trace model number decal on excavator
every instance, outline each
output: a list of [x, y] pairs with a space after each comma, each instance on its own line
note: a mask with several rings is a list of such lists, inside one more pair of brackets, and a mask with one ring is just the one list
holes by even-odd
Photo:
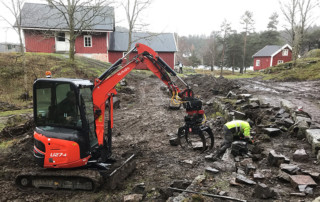
[[65, 157], [68, 155], [65, 153], [52, 153], [51, 152], [50, 157]]
[[124, 73], [128, 71], [129, 71], [130, 67], [128, 67], [124, 69], [117, 74], [119, 76], [120, 76]]

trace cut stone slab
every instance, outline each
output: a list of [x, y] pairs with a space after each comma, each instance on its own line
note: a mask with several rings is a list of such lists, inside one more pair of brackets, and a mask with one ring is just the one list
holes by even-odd
[[241, 100], [237, 100], [236, 102], [237, 106], [239, 104], [243, 104], [241, 103], [247, 102], [243, 99], [239, 99]]
[[236, 182], [238, 183], [242, 183], [250, 185], [254, 185], [257, 183], [255, 182], [250, 179], [245, 177], [245, 176], [238, 174], [237, 173]]
[[142, 201], [143, 197], [143, 195], [141, 194], [130, 194], [132, 195], [128, 195], [124, 196], [124, 202], [138, 202]]
[[280, 171], [277, 176], [278, 179], [285, 182], [290, 182], [290, 175], [282, 171]]
[[254, 196], [261, 199], [267, 199], [272, 198], [276, 196], [276, 192], [272, 189], [270, 188], [266, 185], [262, 183], [260, 183], [256, 185], [254, 189]]
[[294, 122], [291, 118], [287, 118], [283, 120], [286, 127], [288, 127], [288, 128], [294, 124]]
[[296, 124], [298, 122], [305, 121], [308, 123], [309, 127], [312, 122], [311, 118], [300, 116], [296, 116], [295, 120]]
[[263, 131], [264, 132], [270, 136], [272, 137], [280, 135], [282, 133], [280, 129], [278, 128], [264, 128]]
[[291, 102], [287, 100], [282, 99], [280, 102], [280, 104], [281, 106], [289, 111], [291, 111], [297, 107]]
[[256, 104], [260, 105], [260, 100], [257, 98], [250, 98], [249, 101], [250, 104], [254, 103], [258, 103]]
[[250, 97], [251, 99], [252, 95], [253, 94], [240, 94], [239, 93], [238, 98], [243, 98], [247, 100], [249, 100]]
[[179, 144], [179, 139], [176, 137], [172, 137], [174, 138], [170, 138], [169, 142], [171, 146], [178, 146]]
[[234, 111], [234, 115], [235, 119], [240, 119], [241, 120], [245, 119], [246, 116], [245, 113], [239, 111], [235, 111], [234, 109], [233, 113]]
[[301, 171], [302, 173], [310, 176], [314, 179], [318, 181], [319, 179], [320, 181], [320, 173], [319, 172], [315, 172], [308, 170], [306, 170], [302, 169]]
[[320, 149], [320, 129], [309, 129], [307, 130], [306, 131], [306, 136], [308, 141], [312, 146], [312, 152], [314, 155], [318, 155], [317, 154]]
[[249, 104], [251, 105], [251, 109], [256, 109], [260, 107], [260, 105], [259, 104], [254, 102], [254, 103]]
[[219, 173], [219, 170], [216, 169], [211, 167], [208, 167], [204, 170], [207, 172], [212, 174], [216, 174]]
[[290, 181], [292, 185], [294, 188], [298, 188], [299, 184], [300, 185], [317, 186], [317, 183], [308, 175], [291, 175], [290, 177]]
[[203, 148], [203, 143], [201, 142], [193, 142], [192, 145], [193, 150], [202, 150]]
[[291, 174], [295, 174], [301, 169], [297, 166], [299, 165], [289, 164], [281, 164], [280, 167], [281, 170], [287, 173], [293, 175]]
[[281, 154], [276, 153], [275, 150], [271, 150], [269, 153], [268, 157], [268, 161], [269, 165], [278, 167], [283, 163], [287, 163], [288, 161], [288, 159], [290, 163], [290, 160], [288, 158]]
[[299, 149], [298, 151], [297, 149], [293, 155], [293, 160], [297, 162], [307, 162], [309, 160], [309, 156], [308, 155], [304, 149]]
[[248, 175], [252, 176], [254, 172], [256, 169], [256, 167], [252, 164], [247, 164], [245, 168], [245, 173]]
[[265, 179], [265, 176], [261, 173], [258, 172], [253, 174], [253, 178], [257, 180], [264, 179]]

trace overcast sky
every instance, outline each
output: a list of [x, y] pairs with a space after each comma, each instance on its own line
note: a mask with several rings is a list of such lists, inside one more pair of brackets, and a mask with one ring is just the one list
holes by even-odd
[[[154, 0], [149, 9], [144, 12], [144, 22], [149, 24], [148, 31], [157, 32], [175, 32], [181, 35], [209, 35], [213, 30], [218, 31], [223, 20], [226, 19], [231, 22], [232, 29], [241, 31], [242, 27], [239, 20], [246, 10], [253, 12], [253, 17], [255, 21], [255, 30], [258, 31], [266, 30], [269, 18], [273, 12], [277, 12], [280, 17], [279, 30], [283, 24], [282, 15], [279, 8], [279, 0], [199, 0]], [[12, 31], [4, 21], [0, 21], [0, 42], [18, 42], [18, 38], [14, 31]], [[116, 26], [126, 26], [123, 8], [119, 7], [115, 7], [116, 19]], [[0, 4], [0, 15], [8, 15], [4, 6]], [[41, 2], [41, 0], [27, 0], [27, 2]], [[320, 12], [320, 7], [315, 9]], [[9, 19], [13, 22], [15, 19]]]

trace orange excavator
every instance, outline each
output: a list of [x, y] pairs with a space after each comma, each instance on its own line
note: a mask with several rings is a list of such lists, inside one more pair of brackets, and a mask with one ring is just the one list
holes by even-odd
[[[188, 133], [193, 132], [199, 135], [204, 144], [202, 148], [208, 148], [202, 131], [207, 132], [211, 139], [210, 149], [213, 145], [213, 135], [210, 128], [203, 125], [204, 115], [201, 100], [195, 98], [191, 89], [158, 55], [153, 49], [138, 42], [124, 57], [118, 60], [92, 83], [88, 80], [61, 78], [47, 78], [35, 80], [33, 88], [34, 102], [34, 121], [36, 126], [34, 132], [34, 156], [41, 169], [37, 169], [23, 173], [17, 176], [16, 183], [20, 188], [40, 188], [94, 190], [104, 182], [120, 181], [124, 174], [116, 174], [122, 171], [131, 172], [134, 168], [134, 155], [130, 155], [128, 159], [113, 168], [111, 163], [112, 145], [113, 111], [113, 98], [117, 93], [115, 86], [130, 72], [141, 63], [145, 64], [169, 89], [172, 94], [172, 103], [179, 105], [183, 104], [187, 112], [185, 119], [186, 125], [179, 128], [179, 138], [185, 137], [188, 142]], [[185, 90], [180, 90], [167, 74], [177, 77], [185, 86]], [[137, 55], [126, 64], [121, 66], [126, 57], [133, 52]], [[105, 131], [105, 123], [107, 123], [107, 131]], [[105, 114], [109, 114], [106, 121]]]

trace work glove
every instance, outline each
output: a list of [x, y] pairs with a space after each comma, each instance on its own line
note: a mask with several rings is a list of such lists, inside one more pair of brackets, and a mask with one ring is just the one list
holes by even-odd
[[252, 137], [246, 137], [244, 138], [246, 142], [250, 144], [254, 144], [254, 141]]

